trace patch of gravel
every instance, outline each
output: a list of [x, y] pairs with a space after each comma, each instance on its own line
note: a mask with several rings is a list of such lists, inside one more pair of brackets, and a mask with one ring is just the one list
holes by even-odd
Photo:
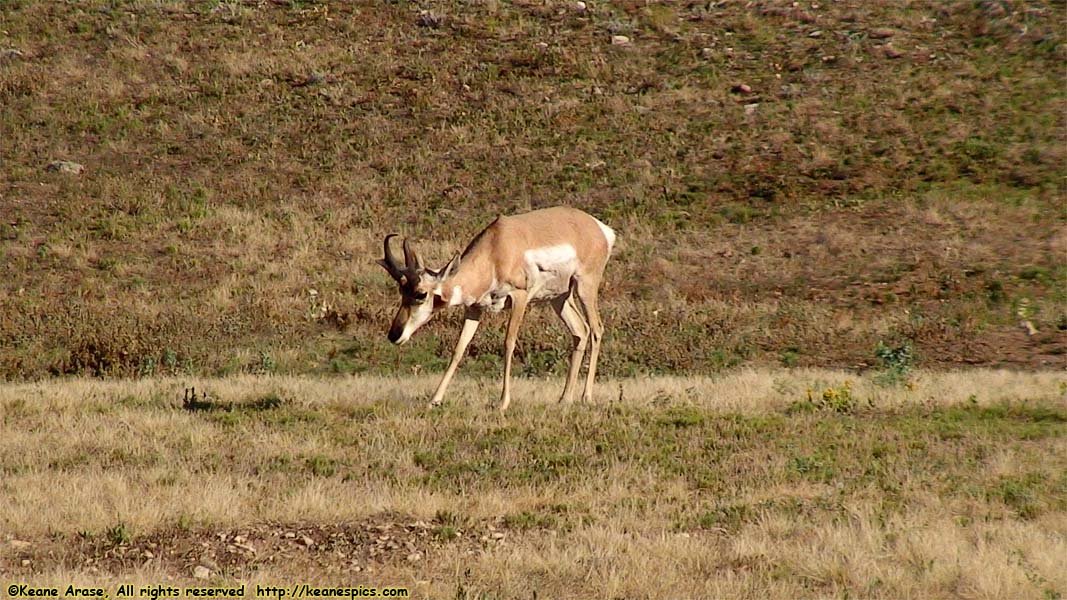
[[474, 555], [506, 543], [510, 534], [501, 520], [484, 520], [448, 528], [448, 535], [439, 535], [441, 528], [439, 524], [391, 513], [384, 513], [356, 522], [305, 524], [268, 522], [242, 527], [220, 529], [169, 527], [134, 537], [128, 541], [107, 540], [103, 535], [92, 536], [69, 534], [31, 540], [11, 540], [5, 544], [8, 552], [0, 553], [0, 572], [23, 576], [60, 566], [92, 573], [120, 574], [138, 568], [151, 568], [180, 577], [202, 578], [216, 575], [238, 577], [265, 564], [292, 562], [315, 567], [357, 572], [388, 564], [410, 563], [427, 559], [445, 548], [449, 554], [464, 553]]

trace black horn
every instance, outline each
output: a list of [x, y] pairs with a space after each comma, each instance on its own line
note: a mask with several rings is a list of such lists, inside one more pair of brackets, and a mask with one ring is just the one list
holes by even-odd
[[423, 268], [417, 252], [414, 247], [410, 242], [408, 238], [405, 238], [403, 242], [403, 247], [407, 269], [416, 272], [422, 271]]
[[392, 252], [390, 246], [391, 239], [399, 234], [388, 234], [384, 240], [384, 258], [377, 262], [384, 267], [393, 278], [399, 281], [403, 274], [403, 270], [398, 264], [395, 256]]

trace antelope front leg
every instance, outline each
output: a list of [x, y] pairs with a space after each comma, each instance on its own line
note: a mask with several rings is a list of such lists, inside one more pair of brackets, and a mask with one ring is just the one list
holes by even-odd
[[505, 359], [503, 388], [500, 405], [501, 414], [505, 411], [510, 403], [510, 379], [513, 354], [517, 342], [518, 332], [528, 303], [528, 292], [521, 290], [515, 290], [510, 295], [512, 304], [511, 313], [507, 329], [505, 344]]
[[431, 407], [439, 406], [442, 402], [444, 394], [480, 323], [480, 310], [470, 309], [466, 312], [464, 324], [462, 329], [450, 363], [430, 402]]

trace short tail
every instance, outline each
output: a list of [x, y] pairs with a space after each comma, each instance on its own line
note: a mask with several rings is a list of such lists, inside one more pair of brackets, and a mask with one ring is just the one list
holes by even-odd
[[594, 217], [594, 219], [601, 230], [607, 242], [609, 255], [612, 250], [616, 239], [616, 232], [610, 227]]

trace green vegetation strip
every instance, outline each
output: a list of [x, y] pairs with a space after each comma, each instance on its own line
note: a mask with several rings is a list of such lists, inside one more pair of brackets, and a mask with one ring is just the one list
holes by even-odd
[[[572, 526], [594, 517], [610, 518], [612, 508], [569, 499], [568, 492], [617, 482], [635, 485], [631, 508], [652, 515], [647, 488], [680, 481], [689, 493], [668, 503], [664, 516], [677, 528], [710, 527], [758, 518], [763, 512], [838, 511], [847, 501], [876, 491], [885, 507], [899, 507], [919, 492], [975, 501], [992, 515], [1003, 509], [1022, 520], [1067, 510], [1067, 459], [1057, 450], [1067, 436], [1067, 412], [1062, 403], [1017, 401], [980, 405], [972, 401], [936, 406], [909, 406], [883, 409], [869, 404], [842, 409], [842, 405], [802, 399], [782, 410], [759, 415], [725, 412], [698, 403], [659, 397], [653, 403], [591, 406], [520, 405], [507, 420], [480, 406], [456, 405], [426, 414], [408, 404], [307, 405], [272, 394], [235, 401], [195, 401], [127, 396], [79, 415], [69, 415], [79, 440], [45, 451], [7, 452], [0, 456], [0, 473], [7, 477], [31, 474], [59, 478], [105, 470], [129, 474], [177, 463], [197, 474], [271, 475], [290, 485], [311, 478], [383, 483], [464, 496], [497, 490], [553, 488], [562, 491], [558, 502], [506, 516], [516, 528]], [[56, 434], [48, 415], [17, 399], [5, 407], [4, 430], [37, 432], [43, 442]], [[806, 483], [825, 485], [816, 498], [785, 497], [759, 502], [745, 501], [777, 485], [793, 486]], [[119, 422], [163, 423], [153, 432], [137, 427], [104, 440], [92, 438], [92, 430]], [[999, 452], [1018, 456], [1019, 469], [1003, 475], [989, 471], [988, 462]], [[284, 445], [254, 444], [263, 437], [301, 441], [315, 451], [287, 451]], [[192, 449], [183, 428], [195, 428], [205, 447]], [[142, 445], [151, 434], [153, 447], [149, 453]]]

